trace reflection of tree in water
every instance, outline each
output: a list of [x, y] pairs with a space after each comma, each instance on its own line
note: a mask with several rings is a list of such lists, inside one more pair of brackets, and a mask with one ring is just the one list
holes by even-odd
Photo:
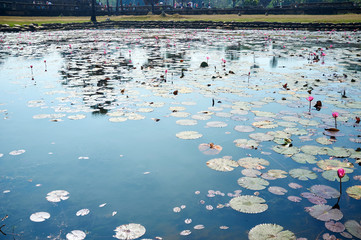
[[276, 68], [278, 65], [278, 60], [274, 55], [270, 61], [270, 64], [271, 68]]

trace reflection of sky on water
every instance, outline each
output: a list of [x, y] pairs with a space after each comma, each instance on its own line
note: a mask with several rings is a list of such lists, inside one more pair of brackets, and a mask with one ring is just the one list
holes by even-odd
[[[289, 157], [273, 152], [274, 142], [263, 142], [257, 150], [248, 150], [235, 147], [233, 141], [240, 138], [248, 139], [249, 134], [235, 131], [235, 125], [251, 125], [256, 117], [250, 110], [245, 117], [249, 119], [242, 122], [214, 115], [207, 121], [199, 120], [196, 126], [182, 126], [175, 123], [178, 118], [171, 117], [169, 107], [182, 106], [192, 115], [208, 110], [214, 98], [216, 107], [224, 108], [221, 112], [230, 113], [239, 101], [247, 102], [250, 109], [278, 113], [286, 110], [307, 119], [308, 103], [305, 99], [311, 86], [313, 96], [324, 101], [325, 108], [319, 112], [329, 116], [334, 109], [348, 116], [349, 122], [339, 121], [341, 132], [346, 134], [332, 146], [357, 148], [359, 144], [348, 141], [348, 136], [354, 133], [352, 113], [360, 110], [340, 107], [354, 101], [360, 101], [360, 86], [349, 81], [353, 78], [359, 79], [359, 74], [348, 69], [354, 61], [358, 35], [353, 35], [351, 44], [336, 33], [330, 37], [323, 33], [256, 31], [230, 31], [132, 30], [111, 30], [107, 31], [76, 31], [66, 32], [6, 34], [0, 50], [1, 93], [0, 98], [1, 131], [0, 166], [2, 170], [0, 181], [0, 191], [12, 190], [1, 195], [1, 213], [10, 215], [4, 222], [7, 234], [13, 230], [24, 239], [65, 237], [66, 233], [76, 229], [87, 231], [89, 239], [110, 238], [116, 226], [132, 222], [143, 224], [147, 230], [145, 238], [183, 239], [179, 234], [184, 229], [192, 229], [191, 239], [246, 239], [249, 229], [260, 223], [276, 223], [295, 233], [297, 237], [315, 238], [324, 229], [324, 223], [311, 217], [303, 208], [313, 206], [306, 198], [296, 204], [286, 199], [290, 195], [298, 196], [313, 184], [325, 184], [338, 189], [338, 183], [326, 180], [318, 173], [318, 179], [303, 182], [290, 177], [270, 181], [270, 186], [281, 186], [289, 191], [283, 196], [276, 196], [265, 189], [259, 192], [269, 206], [266, 212], [258, 214], [239, 213], [230, 208], [216, 209], [217, 204], [227, 204], [231, 198], [226, 196], [206, 197], [208, 189], [219, 190], [226, 194], [241, 188], [243, 195], [253, 195], [254, 191], [244, 189], [237, 184], [237, 179], [243, 176], [240, 167], [227, 173], [210, 170], [205, 163], [210, 159], [229, 155], [235, 160], [249, 156], [267, 159], [271, 163], [263, 172], [273, 169], [289, 170], [296, 168], [311, 169], [317, 165], [295, 163]], [[359, 202], [343, 193], [340, 204], [344, 217], [341, 222], [360, 218], [358, 212]], [[313, 140], [304, 142], [296, 135], [292, 136], [293, 146], [318, 145], [313, 139], [323, 136], [323, 127], [304, 126], [298, 123], [297, 128], [306, 129]], [[59, 189], [70, 191], [70, 198], [60, 203], [50, 203], [45, 200], [46, 193]], [[146, 117], [142, 120], [131, 120], [115, 123], [109, 121], [110, 113], [136, 113]], [[198, 149], [198, 144], [212, 142], [224, 148], [217, 156], [203, 155]], [[331, 44], [335, 47], [327, 50], [325, 63], [310, 61], [307, 55], [320, 47], [325, 48]], [[188, 141], [175, 138], [176, 133], [187, 130], [202, 132], [203, 138]], [[43, 223], [34, 223], [29, 220], [31, 213], [45, 211], [51, 213], [51, 218]], [[229, 125], [224, 128], [213, 128], [205, 126], [208, 121], [222, 121]], [[64, 114], [64, 117], [37, 119], [32, 118], [40, 114]], [[76, 218], [75, 213], [82, 208], [90, 208], [90, 215]], [[288, 187], [290, 181], [303, 185], [303, 189], [295, 190]], [[25, 154], [11, 157], [9, 151], [25, 149]], [[66, 117], [79, 114], [86, 115], [82, 120], [71, 120]], [[187, 207], [179, 213], [174, 213], [172, 209], [183, 204]], [[256, 132], [278, 131], [284, 127], [272, 129], [256, 129]], [[352, 180], [343, 184], [344, 190], [358, 182]], [[199, 68], [201, 61], [208, 61], [210, 67], [203, 69]], [[137, 112], [141, 108], [153, 108], [152, 113]], [[193, 225], [204, 224], [204, 230], [193, 230]], [[350, 178], [361, 173], [357, 164]], [[345, 89], [349, 98], [341, 99], [340, 91]], [[316, 116], [311, 118], [323, 124], [324, 117]], [[188, 217], [194, 221], [189, 226], [183, 222]], [[206, 210], [205, 205], [213, 205], [214, 211]], [[281, 89], [287, 81], [291, 90]], [[282, 115], [277, 114], [274, 122], [281, 121]], [[316, 160], [328, 158], [328, 155], [319, 155]], [[337, 199], [331, 199], [327, 203], [332, 206]], [[97, 207], [103, 203], [108, 203], [104, 208]], [[117, 215], [111, 217], [112, 211], [118, 211]], [[45, 73], [44, 59], [48, 65]], [[228, 230], [218, 229], [228, 225]], [[309, 38], [304, 40], [303, 36], [309, 34]], [[221, 59], [227, 60], [224, 67]], [[178, 96], [172, 93], [179, 89]], [[198, 189], [201, 195], [193, 194]], [[346, 81], [342, 73], [348, 74]], [[199, 200], [207, 201], [203, 206]], [[152, 118], [161, 119], [157, 123]], [[83, 156], [90, 159], [78, 159]]]

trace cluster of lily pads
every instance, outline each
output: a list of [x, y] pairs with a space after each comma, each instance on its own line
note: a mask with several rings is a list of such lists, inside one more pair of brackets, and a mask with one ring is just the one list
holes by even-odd
[[[34, 121], [51, 120], [55, 125], [62, 121], [89, 120], [89, 114], [101, 115], [115, 127], [122, 126], [127, 121], [138, 121], [141, 129], [141, 122], [149, 120], [161, 125], [165, 118], [173, 120], [183, 130], [173, 134], [177, 139], [194, 141], [194, 147], [210, 158], [203, 165], [218, 172], [237, 172], [239, 176], [233, 180], [245, 193], [238, 189], [228, 194], [218, 191], [209, 191], [200, 204], [207, 212], [235, 210], [241, 214], [260, 214], [272, 208], [268, 193], [273, 193], [272, 198], [286, 198], [291, 202], [310, 202], [303, 213], [325, 223], [325, 232], [323, 239], [334, 239], [336, 233], [346, 238], [361, 238], [360, 219], [349, 219], [341, 210], [361, 198], [361, 178], [359, 166], [361, 159], [359, 118], [361, 113], [360, 65], [357, 50], [361, 38], [359, 32], [338, 32], [270, 31], [182, 30], [164, 29], [157, 31], [143, 30], [107, 30], [95, 31], [85, 30], [61, 32], [1, 34], [0, 58], [19, 57], [32, 59], [42, 59], [51, 52], [57, 52], [63, 60], [61, 69], [57, 69], [60, 78], [50, 82], [38, 82], [38, 76], [51, 69], [51, 61], [27, 66], [28, 76], [16, 83], [24, 87], [35, 85], [41, 87], [43, 98], [26, 100], [26, 105], [38, 112], [33, 117]], [[262, 223], [260, 217], [260, 223], [249, 230], [248, 239], [296, 239], [296, 234], [275, 223]], [[137, 222], [116, 227], [113, 237], [119, 239], [136, 239], [145, 235], [145, 227]], [[58, 202], [68, 199], [69, 193], [63, 190], [49, 192], [46, 198], [49, 202]], [[29, 217], [32, 222], [49, 221], [50, 212], [36, 212]], [[210, 131], [224, 130], [227, 142], [219, 143], [217, 138], [208, 141]], [[84, 239], [87, 233], [79, 229], [66, 234], [66, 239]], [[203, 230], [206, 226], [187, 217], [183, 222], [188, 225], [194, 222], [193, 230]], [[347, 196], [336, 189], [335, 180], [350, 184], [346, 189]], [[12, 120], [11, 112], [1, 106], [0, 112], [5, 120]], [[238, 150], [234, 156], [222, 156], [225, 150], [234, 147]], [[342, 209], [332, 206], [330, 201], [341, 198]], [[90, 209], [81, 209], [74, 214], [81, 217], [89, 214]], [[216, 196], [223, 199], [216, 205], [207, 202]], [[192, 233], [191, 229], [183, 229], [179, 234], [186, 237]], [[278, 186], [277, 179], [289, 180], [287, 186]], [[13, 150], [8, 155], [17, 156], [26, 150]], [[172, 208], [175, 213], [182, 212], [186, 205]], [[346, 174], [342, 179], [338, 177], [337, 171], [342, 168]], [[312, 106], [312, 100], [322, 101], [322, 105]], [[226, 231], [229, 227], [219, 223], [221, 229]], [[300, 194], [289, 194], [291, 189]]]

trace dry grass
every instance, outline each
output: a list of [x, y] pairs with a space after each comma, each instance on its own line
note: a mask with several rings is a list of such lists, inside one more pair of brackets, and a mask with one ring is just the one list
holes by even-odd
[[[224, 15], [183, 15], [176, 14], [172, 15], [168, 15], [165, 17], [158, 15], [130, 16], [111, 16], [110, 19], [114, 21], [224, 21], [247, 22], [255, 22], [259, 21], [268, 22], [287, 22], [308, 23], [312, 22], [317, 23], [344, 23], [361, 22], [361, 15], [355, 14], [331, 15], [267, 15], [269, 16], [261, 15], [245, 15], [239, 16], [234, 14]], [[31, 17], [6, 16], [0, 16], [0, 24], [8, 24], [12, 26], [15, 24], [23, 25], [33, 23], [41, 24], [48, 23], [60, 23], [83, 22], [89, 22], [90, 17]], [[108, 16], [98, 16], [97, 21], [105, 21]]]

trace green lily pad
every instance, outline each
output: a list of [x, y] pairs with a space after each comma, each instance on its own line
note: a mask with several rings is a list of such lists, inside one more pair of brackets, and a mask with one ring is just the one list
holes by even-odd
[[361, 185], [354, 185], [354, 186], [347, 188], [347, 190], [346, 191], [349, 196], [357, 200], [360, 200], [361, 198]]
[[267, 202], [262, 198], [256, 196], [248, 195], [242, 195], [244, 196], [239, 196], [231, 199], [229, 203], [231, 208], [237, 211], [245, 213], [249, 213], [253, 214], [257, 213], [261, 213], [267, 210], [268, 209], [268, 205], [264, 202]]
[[323, 147], [321, 147], [313, 145], [305, 145], [300, 148], [301, 151], [307, 154], [314, 155], [326, 155], [327, 153], [327, 148]]
[[268, 176], [272, 177], [273, 178], [285, 178], [287, 177], [286, 174], [289, 174], [285, 171], [276, 169], [272, 169], [267, 172]]
[[331, 207], [333, 206], [325, 205], [314, 205], [308, 209], [311, 216], [321, 221], [325, 221], [326, 222], [332, 220], [338, 221], [339, 220], [343, 218], [343, 214], [342, 213], [339, 209], [333, 208]]
[[268, 134], [262, 133], [253, 133], [249, 135], [249, 137], [259, 142], [266, 141], [271, 141], [275, 138], [274, 137]]
[[339, 160], [333, 159], [328, 159], [324, 160], [321, 160], [317, 162], [318, 167], [319, 167], [324, 170], [332, 170], [336, 171], [340, 168], [343, 168], [345, 171], [345, 173], [351, 173], [354, 171], [351, 169], [349, 169], [354, 167], [352, 163], [348, 162], [343, 162]]
[[360, 239], [361, 239], [361, 226], [357, 221], [353, 220], [350, 220], [345, 223], [345, 226], [348, 232], [352, 234], [354, 236]]
[[345, 158], [350, 156], [351, 154], [348, 149], [340, 147], [335, 147], [332, 149], [328, 149], [327, 153], [330, 157], [331, 156], [339, 158]]
[[298, 153], [294, 155], [291, 158], [295, 161], [299, 163], [305, 164], [308, 163], [313, 164], [317, 162], [315, 157], [313, 155], [302, 153]]
[[305, 181], [311, 179], [316, 179], [317, 177], [317, 175], [313, 172], [309, 170], [305, 169], [293, 169], [289, 171], [289, 173], [293, 178], [297, 178], [297, 179]]
[[296, 238], [295, 234], [292, 232], [288, 230], [282, 230], [284, 229], [282, 226], [274, 224], [259, 224], [251, 229], [249, 232], [248, 236], [249, 240], [295, 240]]
[[325, 137], [320, 137], [316, 139], [316, 143], [317, 142], [323, 145], [330, 145], [334, 143], [334, 141], [332, 141], [332, 140]]
[[239, 166], [237, 162], [236, 161], [224, 158], [215, 158], [217, 159], [212, 159], [208, 161], [206, 163], [208, 167], [217, 171], [229, 172], [234, 170], [234, 168]]
[[275, 152], [285, 155], [291, 156], [299, 152], [300, 151], [299, 148], [295, 147], [291, 147], [279, 145], [277, 145], [272, 148]]
[[243, 177], [239, 178], [238, 181], [237, 181], [239, 185], [247, 189], [254, 190], [262, 190], [266, 188], [269, 184], [269, 182], [261, 178], [253, 177]]
[[246, 149], [254, 149], [258, 147], [259, 145], [259, 143], [254, 140], [242, 139], [237, 139], [235, 140], [234, 141], [235, 145], [238, 147]]
[[245, 157], [247, 158], [242, 158], [238, 160], [238, 163], [241, 167], [254, 169], [258, 169], [258, 170], [266, 168], [264, 166], [264, 165], [267, 166], [269, 165], [269, 162], [266, 160], [261, 158]]
[[[329, 171], [325, 171], [322, 173], [322, 177], [323, 177], [328, 180], [331, 181], [338, 181], [339, 183], [340, 179], [338, 176], [337, 171], [331, 170], [327, 170]], [[349, 181], [349, 177], [346, 175], [342, 178], [342, 182], [346, 182]]]

